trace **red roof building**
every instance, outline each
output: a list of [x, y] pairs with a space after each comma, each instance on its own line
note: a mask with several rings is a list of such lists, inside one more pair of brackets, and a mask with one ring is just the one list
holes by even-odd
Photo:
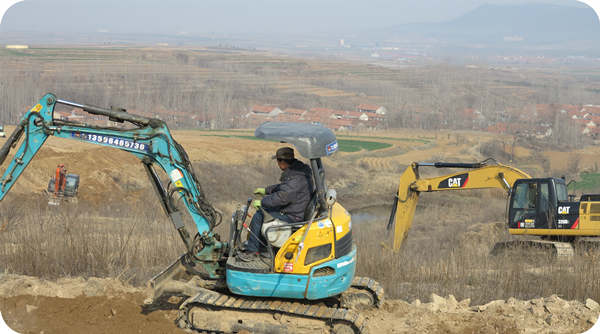
[[369, 116], [366, 112], [349, 111], [345, 111], [343, 117], [349, 119], [357, 119], [363, 121], [368, 121], [370, 117]]
[[387, 109], [385, 107], [376, 105], [364, 104], [360, 104], [357, 108], [358, 112], [373, 113], [384, 115], [387, 113]]
[[330, 121], [325, 125], [329, 128], [333, 130], [347, 130], [351, 129], [356, 126], [355, 125], [353, 121], [348, 119], [335, 119]]
[[269, 116], [273, 117], [277, 115], [282, 113], [283, 111], [277, 107], [273, 106], [254, 105], [251, 109], [250, 113], [249, 114], [265, 116]]
[[287, 108], [282, 112], [285, 114], [296, 115], [299, 117], [300, 117], [308, 111], [304, 109]]

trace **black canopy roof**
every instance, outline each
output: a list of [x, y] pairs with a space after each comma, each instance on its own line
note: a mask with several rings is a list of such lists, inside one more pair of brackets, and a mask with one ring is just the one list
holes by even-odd
[[294, 145], [299, 153], [305, 158], [312, 159], [328, 156], [337, 151], [338, 145], [335, 135], [331, 130], [320, 125], [303, 123], [283, 122], [266, 122], [259, 126], [255, 131], [255, 137], [266, 139], [276, 140]]

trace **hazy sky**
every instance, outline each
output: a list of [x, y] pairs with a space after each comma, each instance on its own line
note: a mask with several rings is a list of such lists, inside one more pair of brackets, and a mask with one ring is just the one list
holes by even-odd
[[11, 7], [4, 16], [0, 31], [100, 31], [139, 33], [240, 33], [267, 33], [278, 31], [289, 33], [361, 31], [382, 28], [404, 23], [419, 22], [438, 22], [454, 18], [485, 3], [504, 4], [520, 4], [539, 2], [575, 6], [586, 6], [576, 0], [542, 0], [538, 1], [516, 0], [424, 0], [417, 1], [377, 0], [168, 0], [26, 0]]

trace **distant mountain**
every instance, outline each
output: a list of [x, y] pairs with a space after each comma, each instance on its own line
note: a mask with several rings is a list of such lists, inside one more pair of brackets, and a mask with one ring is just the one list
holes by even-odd
[[[455, 1], [451, 0], [422, 0], [418, 2], [387, 0], [354, 1], [344, 0], [262, 0], [258, 1], [236, 0], [203, 1], [193, 0], [88, 0], [84, 1], [62, 0], [27, 0], [16, 4], [7, 12], [0, 26], [0, 44], [62, 44], [77, 43], [88, 44], [167, 43], [171, 45], [229, 45], [252, 48], [289, 47], [293, 50], [299, 45], [321, 50], [336, 45], [340, 38], [347, 39], [352, 47], [347, 52], [357, 52], [381, 45], [406, 45], [405, 49], [429, 55], [522, 54], [524, 49], [532, 54], [589, 55], [600, 58], [600, 23], [593, 9], [573, 0], [561, 0], [566, 4], [534, 3], [503, 5], [482, 5], [454, 19], [440, 22], [430, 5], [443, 3], [437, 14], [447, 12], [450, 6], [462, 7], [452, 13], [463, 13], [471, 7], [464, 7], [468, 3], [474, 4], [484, 0]], [[432, 20], [437, 23], [398, 24], [415, 20]]]
[[440, 41], [470, 43], [481, 43], [493, 45], [518, 43], [529, 46], [544, 44], [558, 44], [568, 42], [600, 42], [600, 23], [593, 9], [586, 7], [563, 6], [539, 3], [518, 5], [483, 5], [453, 20], [440, 23], [416, 24], [406, 24], [393, 27], [389, 30], [388, 36], [396, 36], [403, 35], [422, 38], [432, 38]]

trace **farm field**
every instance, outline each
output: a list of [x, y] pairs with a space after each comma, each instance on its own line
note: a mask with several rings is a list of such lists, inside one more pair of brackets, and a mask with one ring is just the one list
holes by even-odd
[[[423, 67], [393, 68], [334, 59], [304, 59], [257, 50], [244, 50], [223, 48], [97, 47], [78, 47], [50, 48], [34, 46], [24, 50], [0, 49], [0, 78], [7, 84], [1, 92], [0, 106], [5, 112], [0, 115], [0, 122], [9, 124], [17, 121], [21, 112], [42, 95], [51, 92], [62, 98], [100, 106], [120, 106], [132, 112], [143, 112], [154, 115], [162, 114], [171, 127], [189, 128], [199, 126], [202, 121], [210, 121], [213, 128], [243, 128], [246, 121], [242, 118], [253, 105], [272, 105], [281, 108], [328, 108], [354, 111], [359, 104], [384, 105], [391, 114], [384, 127], [408, 127], [434, 130], [444, 128], [470, 129], [474, 121], [463, 117], [462, 111], [477, 105], [489, 120], [497, 118], [497, 110], [520, 110], [535, 101], [539, 103], [558, 103], [556, 96], [548, 92], [547, 82], [556, 82], [557, 87], [564, 87], [562, 99], [584, 103], [598, 102], [599, 82], [598, 69], [564, 71], [560, 68], [552, 69], [466, 67], [442, 64]], [[171, 117], [173, 112], [179, 115], [197, 116], [195, 123]]]

